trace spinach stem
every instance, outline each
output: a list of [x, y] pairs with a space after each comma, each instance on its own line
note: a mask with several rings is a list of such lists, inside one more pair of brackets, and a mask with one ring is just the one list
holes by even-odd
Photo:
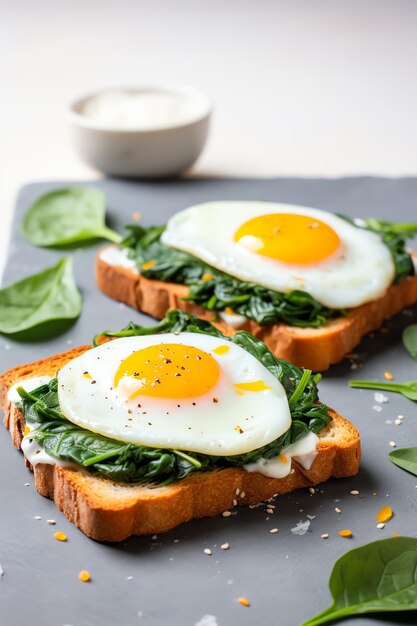
[[173, 453], [194, 465], [196, 468], [200, 469], [202, 465], [198, 460], [187, 454], [181, 451], [173, 449], [172, 451]]
[[358, 388], [375, 389], [388, 391], [399, 392], [403, 391], [405, 387], [404, 384], [396, 383], [389, 383], [360, 380], [349, 381], [349, 386], [353, 388]]
[[102, 454], [91, 457], [83, 462], [82, 464], [84, 467], [88, 467], [96, 463], [98, 463], [102, 461], [112, 457], [120, 453], [121, 449], [119, 448], [118, 448]]
[[305, 369], [297, 386], [295, 390], [289, 400], [289, 407], [293, 406], [297, 403], [305, 389], [309, 381], [312, 374], [312, 371], [308, 369]]

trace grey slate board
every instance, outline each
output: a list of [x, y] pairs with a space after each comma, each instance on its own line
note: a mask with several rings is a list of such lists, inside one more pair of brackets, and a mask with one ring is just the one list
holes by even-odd
[[[25, 469], [21, 454], [12, 447], [6, 429], [0, 429], [0, 562], [5, 572], [0, 582], [0, 622], [2, 626], [75, 626], [146, 625], [195, 626], [204, 615], [216, 616], [218, 626], [265, 624], [295, 626], [330, 604], [327, 582], [334, 561], [347, 550], [373, 540], [391, 536], [393, 530], [405, 535], [417, 535], [416, 478], [393, 466], [387, 458], [391, 439], [400, 447], [417, 444], [417, 424], [416, 405], [393, 393], [378, 413], [372, 391], [348, 390], [347, 381], [351, 378], [381, 378], [385, 370], [393, 372], [398, 380], [417, 378], [417, 364], [407, 355], [400, 342], [401, 328], [417, 319], [417, 308], [389, 322], [392, 332], [365, 339], [357, 351], [366, 355], [364, 368], [353, 373], [347, 360], [329, 370], [320, 385], [322, 399], [356, 423], [362, 433], [363, 459], [360, 473], [356, 478], [328, 481], [315, 496], [303, 490], [276, 500], [276, 512], [269, 520], [264, 508], [241, 509], [231, 517], [194, 521], [156, 538], [133, 538], [119, 545], [95, 544], [68, 522], [52, 502], [34, 492], [32, 475]], [[373, 215], [387, 219], [417, 221], [417, 179], [348, 178], [339, 180], [287, 179], [263, 180], [231, 179], [144, 183], [108, 180], [95, 183], [107, 195], [110, 224], [120, 230], [135, 210], [142, 212], [144, 225], [163, 223], [171, 214], [194, 203], [217, 199], [259, 199], [294, 202], [357, 216]], [[106, 298], [95, 289], [93, 274], [95, 247], [69, 252], [74, 258], [76, 279], [84, 295], [83, 315], [71, 329], [50, 343], [19, 344], [0, 336], [0, 370], [33, 360], [91, 341], [93, 334], [105, 328], [120, 328], [131, 319], [150, 325], [152, 320]], [[21, 217], [33, 198], [58, 186], [81, 184], [76, 182], [29, 184], [19, 194], [4, 279], [4, 285], [53, 263], [62, 253], [30, 247], [20, 236]], [[416, 624], [417, 614], [378, 619], [362, 618], [343, 622], [357, 626], [376, 624]], [[389, 502], [396, 514], [383, 530], [377, 530], [375, 516], [380, 507]], [[312, 515], [309, 533], [295, 537], [289, 529]], [[79, 583], [77, 575], [81, 569], [89, 569], [94, 580], [88, 584]], [[58, 543], [52, 536], [56, 530], [66, 531], [68, 543]], [[338, 537], [338, 530], [351, 528], [355, 538], [348, 540]], [[235, 602], [238, 596], [248, 596], [252, 606], [246, 609]], [[385, 423], [400, 414], [406, 415], [403, 426]], [[231, 550], [221, 552], [219, 545], [229, 541]], [[213, 549], [212, 557], [202, 554], [205, 547]], [[57, 526], [48, 526], [46, 519], [56, 518]], [[354, 488], [360, 490], [360, 497], [348, 494]], [[331, 536], [326, 542], [319, 537], [326, 532]], [[268, 532], [278, 526], [279, 534]]]

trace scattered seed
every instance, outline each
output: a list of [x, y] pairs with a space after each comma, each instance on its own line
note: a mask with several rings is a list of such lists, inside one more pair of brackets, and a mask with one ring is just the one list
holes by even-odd
[[57, 522], [53, 519], [48, 519], [47, 522], [49, 525], [55, 525], [56, 523]]
[[238, 487], [235, 492], [235, 495], [238, 496], [240, 492], [240, 490]]
[[315, 494], [315, 490], [314, 487], [309, 487], [309, 493], [311, 494]]
[[329, 534], [327, 533], [325, 533], [321, 535], [322, 540], [323, 539], [325, 539], [329, 538]]
[[394, 441], [390, 441], [389, 444], [390, 446], [395, 448], [396, 447], [396, 443]]
[[274, 509], [267, 508], [266, 511], [267, 514], [272, 515], [274, 513]]
[[335, 511], [338, 515], [339, 514], [341, 513], [341, 509], [337, 507], [335, 507]]
[[212, 555], [212, 553], [211, 549], [207, 548], [205, 548], [203, 552], [207, 555], [210, 556]]
[[33, 519], [37, 520], [41, 520], [42, 519], [41, 516], [37, 515], [33, 517], [35, 518]]
[[54, 538], [58, 540], [63, 542], [67, 541], [67, 537], [65, 533], [61, 531], [57, 531], [59, 532], [54, 533]]
[[344, 530], [339, 531], [339, 535], [342, 537], [347, 538], [351, 538], [352, 536], [352, 531], [348, 529]]
[[30, 482], [29, 484], [28, 482], [23, 485], [26, 487], [30, 486]]
[[277, 528], [273, 528], [268, 531], [272, 534], [274, 534], [278, 533], [279, 529]]
[[393, 515], [393, 512], [390, 506], [385, 506], [381, 508], [376, 517], [376, 521], [379, 523], [383, 523], [387, 522], [392, 519]]
[[387, 371], [385, 373], [384, 371], [384, 375], [385, 379], [389, 380], [393, 380], [394, 378], [393, 374]]
[[246, 495], [244, 491], [242, 491], [240, 495], [241, 499], [244, 499]]
[[357, 490], [351, 490], [350, 493], [351, 495], [355, 496], [359, 495], [359, 491]]
[[402, 421], [404, 418], [404, 416], [402, 415], [398, 415], [397, 418], [398, 420]]
[[230, 547], [229, 543], [225, 542], [227, 543], [225, 543], [220, 546], [222, 550], [228, 550]]
[[91, 578], [90, 573], [86, 570], [81, 570], [78, 575], [78, 579], [82, 582], [87, 582], [91, 580]]
[[222, 514], [222, 516], [226, 518], [231, 516], [232, 515], [231, 511], [227, 510], [228, 511], [224, 511]]
[[381, 529], [385, 528], [385, 524], [381, 522], [382, 523], [378, 523], [377, 525], [377, 529]]
[[397, 418], [396, 420], [395, 418], [394, 424], [396, 425], [400, 425], [402, 424], [402, 420], [401, 420]]
[[133, 576], [130, 576], [126, 577], [126, 580], [130, 581], [133, 580]]
[[246, 607], [250, 607], [250, 601], [245, 597], [240, 597], [239, 596], [238, 601], [241, 605]]
[[235, 498], [233, 501], [233, 506], [237, 506], [237, 501]]

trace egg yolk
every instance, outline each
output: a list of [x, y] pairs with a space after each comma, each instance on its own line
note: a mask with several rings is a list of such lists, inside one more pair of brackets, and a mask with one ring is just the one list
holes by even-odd
[[334, 254], [340, 245], [340, 239], [337, 233], [327, 224], [313, 217], [304, 215], [279, 213], [259, 216], [247, 221], [239, 227], [234, 236], [234, 240], [253, 252], [287, 263], [308, 265], [320, 262]]
[[162, 398], [191, 398], [203, 395], [211, 390], [216, 384], [220, 375], [220, 368], [216, 360], [209, 354], [195, 347], [181, 344], [162, 344], [152, 346], [136, 351], [124, 360], [117, 370], [114, 381], [115, 389], [124, 376], [132, 377], [140, 383], [139, 388], [128, 399], [133, 399], [140, 395], [151, 396]]

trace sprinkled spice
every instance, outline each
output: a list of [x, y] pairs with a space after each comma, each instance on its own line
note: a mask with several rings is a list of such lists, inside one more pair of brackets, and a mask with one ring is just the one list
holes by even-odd
[[385, 523], [392, 519], [393, 515], [393, 512], [390, 506], [385, 506], [381, 508], [376, 517], [376, 521], [379, 523]]
[[343, 530], [339, 531], [339, 535], [342, 537], [347, 538], [351, 538], [353, 535], [351, 530], [347, 529], [345, 530]]
[[384, 371], [384, 375], [385, 379], [389, 380], [393, 380], [394, 378], [393, 374], [387, 371], [385, 373]]
[[54, 538], [59, 541], [63, 542], [67, 541], [67, 537], [65, 533], [61, 531], [59, 531], [54, 534]]
[[245, 597], [240, 597], [239, 596], [238, 601], [241, 605], [246, 607], [250, 607], [250, 601]]
[[90, 573], [86, 570], [81, 570], [78, 575], [78, 579], [82, 582], [87, 582], [91, 580], [91, 578]]
[[141, 268], [146, 270], [151, 268], [155, 266], [156, 262], [154, 260], [150, 260], [148, 261], [143, 263]]

